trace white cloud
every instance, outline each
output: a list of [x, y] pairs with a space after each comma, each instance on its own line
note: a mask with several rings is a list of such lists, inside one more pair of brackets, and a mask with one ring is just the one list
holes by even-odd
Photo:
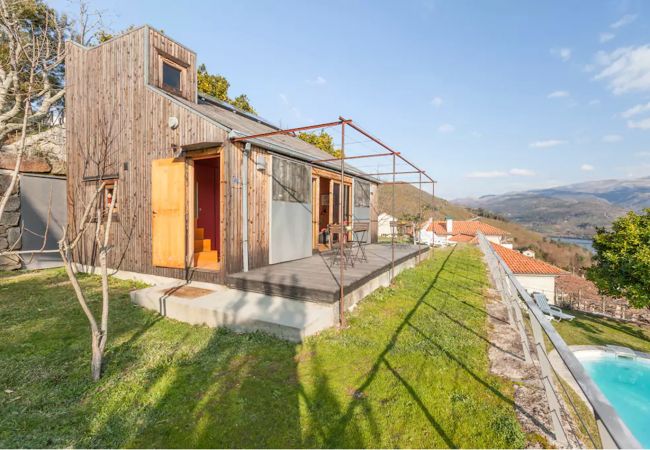
[[646, 118], [638, 121], [628, 121], [627, 124], [628, 128], [635, 129], [649, 130], [650, 128], [650, 118]]
[[316, 78], [315, 78], [311, 80], [307, 80], [307, 83], [313, 85], [323, 85], [327, 83], [327, 80], [323, 77], [321, 75], [317, 75]]
[[443, 102], [443, 99], [440, 97], [436, 96], [431, 100], [431, 104], [435, 106], [435, 107], [439, 107], [442, 106]]
[[535, 172], [531, 170], [528, 169], [512, 168], [509, 172], [510, 175], [521, 176], [534, 176]]
[[640, 157], [650, 157], [650, 151], [640, 151], [635, 153], [635, 156]]
[[299, 120], [303, 120], [303, 116], [301, 111], [297, 106], [293, 105], [287, 95], [283, 93], [280, 93], [279, 96], [284, 106]]
[[593, 99], [587, 103], [589, 104], [587, 105], [593, 106], [598, 105], [600, 104], [600, 100], [598, 99]]
[[604, 33], [600, 33], [599, 38], [600, 43], [605, 43], [615, 38], [615, 34], [614, 33], [606, 32], [602, 32]]
[[568, 91], [558, 90], [559, 91], [555, 91], [548, 94], [547, 98], [562, 98], [567, 97], [571, 94]]
[[617, 134], [609, 134], [602, 137], [603, 142], [612, 143], [619, 142], [623, 140], [623, 137]]
[[467, 174], [466, 175], [467, 178], [493, 178], [504, 177], [508, 174], [502, 171], [475, 171]]
[[615, 22], [611, 24], [610, 23], [610, 28], [614, 29], [618, 29], [628, 25], [635, 21], [638, 15], [634, 14], [627, 14], [622, 17], [622, 18]]
[[439, 126], [438, 131], [442, 133], [452, 133], [454, 130], [455, 132], [455, 127], [453, 125], [446, 123]]
[[645, 104], [639, 104], [621, 113], [622, 118], [629, 118], [634, 116], [645, 112], [650, 111], [650, 102], [649, 102]]
[[561, 145], [566, 144], [566, 140], [549, 139], [545, 140], [535, 141], [529, 144], [530, 147], [535, 148], [549, 148]]
[[620, 48], [611, 52], [598, 52], [596, 55], [597, 62], [602, 68], [601, 72], [595, 76], [595, 80], [606, 80], [612, 92], [617, 95], [635, 91], [639, 92], [650, 91], [650, 43], [643, 46]]
[[557, 49], [551, 49], [550, 51], [551, 55], [552, 55], [559, 58], [563, 61], [565, 62], [569, 60], [571, 58], [572, 52], [570, 48], [561, 48]]
[[584, 163], [580, 166], [580, 170], [585, 171], [592, 171], [596, 168], [593, 165]]

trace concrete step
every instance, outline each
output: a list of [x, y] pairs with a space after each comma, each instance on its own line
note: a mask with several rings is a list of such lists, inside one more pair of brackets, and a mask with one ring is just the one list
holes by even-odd
[[198, 252], [209, 251], [211, 250], [211, 239], [195, 239], [194, 242], [194, 252]]
[[263, 331], [291, 341], [300, 342], [306, 337], [334, 325], [338, 319], [337, 305], [332, 305], [301, 301], [236, 290], [220, 285], [192, 282], [188, 286], [195, 286], [209, 291], [203, 295], [192, 298], [185, 298], [175, 295], [172, 289], [183, 284], [179, 283], [151, 287], [130, 292], [132, 302], [145, 308], [159, 312], [161, 315], [195, 325], [206, 325], [212, 327], [226, 327], [238, 332]]

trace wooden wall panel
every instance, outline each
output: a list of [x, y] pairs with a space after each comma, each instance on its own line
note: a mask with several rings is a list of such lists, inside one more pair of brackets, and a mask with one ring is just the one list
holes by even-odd
[[[270, 154], [261, 148], [253, 147], [250, 155], [249, 166], [248, 184], [249, 212], [248, 238], [249, 240], [249, 268], [254, 268], [263, 266], [269, 264], [269, 238], [270, 234], [269, 225], [269, 217], [270, 213], [269, 206], [271, 183], [270, 171], [271, 167], [271, 159]], [[258, 170], [256, 163], [259, 158], [265, 162], [266, 166], [266, 170]]]
[[189, 66], [185, 69], [182, 96], [187, 99], [195, 100], [197, 91], [196, 66], [196, 55], [190, 50], [152, 29], [149, 29], [149, 83], [155, 86], [161, 87], [159, 59], [159, 55], [168, 55], [180, 62]]

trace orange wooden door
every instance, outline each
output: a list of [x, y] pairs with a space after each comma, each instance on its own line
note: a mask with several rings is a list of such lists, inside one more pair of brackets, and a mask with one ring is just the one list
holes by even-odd
[[152, 263], [156, 266], [175, 268], [185, 268], [186, 254], [186, 214], [185, 161], [169, 159], [152, 160]]

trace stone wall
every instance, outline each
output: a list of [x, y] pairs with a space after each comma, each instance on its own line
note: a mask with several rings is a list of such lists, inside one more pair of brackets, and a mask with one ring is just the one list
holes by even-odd
[[[9, 249], [20, 250], [21, 246], [20, 219], [20, 180], [18, 180], [9, 199], [4, 213], [0, 219], [0, 251]], [[0, 270], [9, 270], [21, 268], [20, 260], [15, 256], [0, 256]], [[8, 188], [11, 181], [11, 171], [0, 170], [0, 194], [4, 193]]]
[[[65, 145], [65, 126], [55, 126], [27, 137], [25, 143], [25, 151], [20, 168], [20, 173], [30, 173], [56, 175], [65, 175], [66, 171]], [[21, 233], [20, 176], [3, 215], [0, 219], [0, 252], [8, 249], [21, 250]], [[19, 142], [11, 142], [1, 147], [0, 155], [0, 195], [4, 194], [11, 181], [11, 173], [15, 166]], [[0, 256], [0, 270], [10, 270], [20, 268], [21, 264], [19, 258], [15, 256]]]

